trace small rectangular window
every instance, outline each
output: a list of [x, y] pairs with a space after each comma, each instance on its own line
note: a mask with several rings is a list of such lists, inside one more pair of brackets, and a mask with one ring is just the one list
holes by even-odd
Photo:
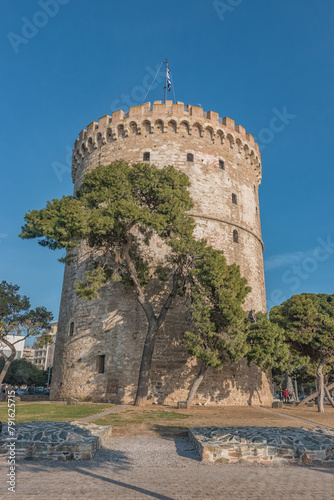
[[98, 355], [97, 358], [97, 369], [98, 373], [104, 373], [105, 369], [105, 355]]
[[150, 152], [144, 152], [143, 157], [143, 161], [150, 161]]
[[223, 170], [225, 170], [225, 162], [223, 160], [219, 160], [219, 168]]
[[190, 153], [188, 153], [187, 156], [187, 162], [194, 162], [194, 155]]
[[232, 202], [233, 204], [237, 204], [237, 195], [234, 193], [232, 193]]
[[236, 230], [234, 230], [233, 233], [233, 241], [236, 243], [240, 242], [239, 241], [238, 235], [238, 231]]
[[69, 336], [73, 336], [74, 332], [74, 322], [71, 322], [70, 325], [70, 329]]

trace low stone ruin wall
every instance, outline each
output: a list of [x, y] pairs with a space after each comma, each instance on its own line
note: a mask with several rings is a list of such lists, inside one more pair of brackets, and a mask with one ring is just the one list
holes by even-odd
[[307, 464], [316, 463], [334, 463], [334, 431], [317, 428], [311, 429], [286, 427], [288, 428], [260, 427], [229, 427], [225, 428], [207, 427], [203, 428], [189, 429], [189, 435], [202, 460], [206, 462], [227, 463], [256, 463], [266, 464], [289, 463], [303, 463]]
[[88, 460], [92, 458], [105, 441], [111, 434], [111, 426], [98, 426], [94, 424], [85, 424], [77, 422], [47, 422], [30, 422], [16, 425], [14, 434], [4, 425], [0, 439], [0, 460], [7, 460], [14, 455], [16, 459], [47, 459], [64, 461], [69, 460]]

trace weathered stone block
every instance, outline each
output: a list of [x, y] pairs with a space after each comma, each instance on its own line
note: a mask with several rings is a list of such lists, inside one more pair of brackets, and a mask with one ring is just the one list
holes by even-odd
[[67, 405], [74, 405], [78, 404], [78, 400], [72, 397], [68, 397], [67, 400]]
[[178, 409], [186, 409], [188, 408], [188, 404], [187, 401], [178, 401], [177, 406]]

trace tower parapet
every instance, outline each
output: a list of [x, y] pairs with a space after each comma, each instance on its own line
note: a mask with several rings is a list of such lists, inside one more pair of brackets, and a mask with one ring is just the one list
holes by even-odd
[[76, 172], [84, 157], [91, 151], [109, 143], [128, 138], [134, 135], [140, 135], [172, 132], [178, 134], [194, 135], [212, 144], [221, 145], [228, 144], [231, 149], [237, 148], [239, 154], [243, 155], [254, 169], [259, 183], [261, 179], [261, 155], [259, 147], [251, 133], [247, 133], [244, 127], [235, 123], [231, 118], [225, 117], [221, 118], [217, 112], [211, 111], [205, 112], [201, 106], [185, 105], [181, 101], [175, 104], [171, 101], [166, 101], [166, 105], [160, 101], [156, 101], [152, 104], [148, 102], [142, 105], [130, 107], [128, 113], [121, 110], [114, 111], [111, 115], [106, 115], [100, 118], [98, 122], [94, 121], [81, 131], [73, 149], [72, 176], [73, 182], [75, 182]]

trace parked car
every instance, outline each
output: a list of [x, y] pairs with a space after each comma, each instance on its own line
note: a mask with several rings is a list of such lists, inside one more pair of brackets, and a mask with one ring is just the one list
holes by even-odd
[[15, 392], [16, 395], [19, 396], [26, 395], [27, 393], [27, 389], [24, 389], [18, 388]]
[[27, 392], [28, 395], [44, 395], [44, 388], [42, 387], [28, 387]]

